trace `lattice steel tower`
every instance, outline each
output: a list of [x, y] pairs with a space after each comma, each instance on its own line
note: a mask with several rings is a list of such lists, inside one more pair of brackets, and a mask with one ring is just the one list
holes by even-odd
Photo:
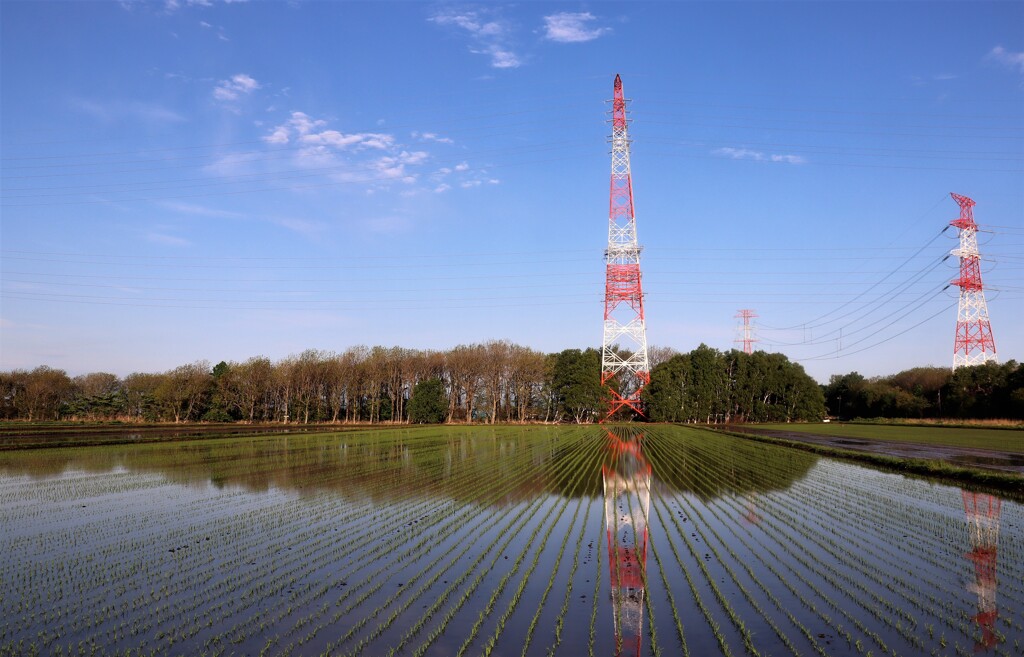
[[609, 418], [621, 408], [628, 407], [642, 414], [640, 395], [642, 388], [650, 381], [640, 263], [640, 247], [637, 240], [630, 163], [630, 145], [626, 107], [620, 76], [616, 74], [612, 107], [612, 146], [608, 246], [606, 252], [606, 288], [605, 292], [601, 382], [610, 390], [610, 399], [605, 418]]
[[733, 341], [737, 343], [742, 343], [744, 353], [749, 354], [753, 354], [753, 343], [759, 341], [753, 335], [753, 327], [750, 320], [759, 316], [751, 309], [740, 309], [734, 317], [743, 319], [741, 331], [742, 331], [742, 338]]
[[974, 200], [951, 192], [951, 196], [959, 205], [961, 210], [960, 217], [949, 223], [959, 229], [959, 248], [951, 251], [952, 255], [960, 257], [960, 277], [950, 282], [960, 288], [957, 323], [954, 350], [953, 368], [982, 364], [996, 359], [995, 346], [983, 289], [977, 240], [977, 226], [973, 218]]

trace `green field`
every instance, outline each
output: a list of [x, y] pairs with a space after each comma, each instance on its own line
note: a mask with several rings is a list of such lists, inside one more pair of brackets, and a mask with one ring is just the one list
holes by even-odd
[[43, 655], [454, 655], [568, 656], [591, 655], [777, 655], [1018, 655], [1024, 639], [1024, 506], [1009, 499], [695, 428], [668, 425], [592, 427], [435, 427], [203, 438], [69, 448], [11, 449], [0, 453], [0, 656]]
[[1024, 453], [1024, 430], [991, 428], [933, 427], [917, 426], [831, 423], [801, 424], [766, 424], [750, 425], [751, 428], [791, 433], [798, 433], [882, 441], [895, 441], [943, 446], [966, 447], [1018, 453]]

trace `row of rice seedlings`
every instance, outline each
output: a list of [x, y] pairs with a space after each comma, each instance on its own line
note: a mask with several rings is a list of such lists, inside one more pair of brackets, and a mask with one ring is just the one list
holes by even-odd
[[[962, 599], [957, 606], [956, 599], [962, 596], [962, 590], [954, 590], [943, 586], [939, 582], [947, 578], [924, 580], [917, 571], [914, 581], [901, 576], [906, 556], [902, 559], [877, 545], [885, 540], [867, 541], [860, 532], [828, 539], [829, 544], [841, 545], [844, 551], [854, 555], [872, 554], [870, 563], [860, 558], [861, 570], [880, 575], [869, 575], [870, 579], [883, 585], [889, 592], [923, 612], [940, 618], [956, 632], [955, 619], [949, 614], [966, 603]], [[836, 518], [831, 509], [824, 511], [826, 504], [818, 508], [822, 516]], [[891, 611], [904, 605], [890, 600], [885, 606]], [[874, 535], [878, 535], [880, 530], [889, 523], [876, 523]], [[911, 622], [911, 632], [917, 626], [917, 622]], [[901, 536], [900, 543], [910, 543]], [[921, 559], [921, 554], [914, 554], [915, 558]], [[908, 517], [907, 524], [912, 522]], [[921, 583], [927, 584], [926, 589]], [[939, 610], [947, 612], [942, 614]]]
[[[866, 522], [875, 524], [877, 539], [870, 548], [891, 563], [898, 563], [905, 552], [912, 551], [917, 561], [934, 576], [920, 578], [937, 590], [934, 597], [951, 605], [957, 595], [963, 595], [963, 589], [941, 586], [950, 579], [946, 576], [951, 558], [961, 558], [968, 547], [966, 540], [967, 520], [961, 505], [961, 498], [955, 488], [942, 498], [931, 500], [924, 512], [901, 499], [912, 491], [924, 488], [915, 481], [888, 475], [875, 478], [886, 484], [884, 489], [857, 487], [856, 496], [860, 503], [855, 510]], [[1009, 531], [1000, 542], [999, 554], [1005, 570], [1011, 570], [1024, 563], [1022, 533]], [[1024, 606], [1024, 578], [1011, 574], [1000, 587], [1000, 598], [1009, 602], [1008, 607], [1018, 609]], [[835, 496], [836, 505], [826, 508], [833, 515], [840, 508], [848, 509], [850, 505], [844, 496]], [[938, 498], [940, 487], [929, 487], [933, 492], [933, 498]], [[890, 545], [900, 545], [901, 553], [891, 549]], [[903, 540], [909, 535], [914, 536], [914, 541]], [[915, 495], [912, 501], [921, 499]]]
[[[469, 601], [484, 578], [493, 568], [506, 548], [517, 536], [513, 533], [509, 535], [495, 552], [495, 556], [477, 572], [477, 576], [465, 588], [460, 599], [450, 606], [425, 639], [411, 653], [417, 657], [422, 657], [433, 643], [443, 634], [447, 626], [464, 605]], [[445, 603], [453, 591], [458, 588], [487, 556], [486, 552], [479, 555], [477, 559], [453, 585], [439, 595], [432, 605], [421, 615], [420, 619], [387, 654], [392, 655], [400, 652], [409, 641], [423, 628], [426, 623]], [[549, 509], [543, 518], [528, 518], [519, 525], [520, 530], [532, 521], [536, 522], [538, 527], [542, 526], [555, 507], [549, 504]], [[584, 474], [582, 468], [574, 468], [573, 483], [574, 487]], [[575, 455], [578, 464], [584, 453], [581, 451]]]
[[[738, 530], [737, 523], [722, 522], [722, 526], [729, 532], [733, 539], [741, 545], [764, 567], [774, 574], [778, 581], [788, 589], [802, 605], [835, 630], [837, 636], [844, 636], [844, 631], [841, 625], [837, 625], [828, 615], [818, 609], [817, 605], [805, 595], [806, 591], [792, 584], [791, 578], [783, 575], [776, 566], [773, 559], [766, 558], [766, 550], [754, 548]], [[827, 654], [814, 635], [799, 618], [795, 616], [789, 608], [779, 600], [767, 583], [755, 573], [749, 563], [736, 554], [732, 547], [733, 541], [723, 539], [711, 525], [707, 525], [719, 541], [731, 555], [734, 561], [740, 564], [746, 571], [748, 575], [776, 607], [785, 614], [795, 628], [804, 636], [815, 651], [823, 655]], [[737, 517], [741, 516], [743, 512], [732, 498], [726, 502], [733, 508]]]
[[[480, 612], [477, 620], [472, 626], [455, 656], [462, 657], [474, 641], [484, 623], [489, 617], [510, 580], [515, 576], [531, 551], [535, 554], [534, 559], [523, 576], [522, 585], [524, 587], [529, 576], [533, 571], [556, 523], [568, 506], [568, 497], [558, 505], [552, 505], [540, 523], [536, 524], [513, 562], [511, 567], [492, 590], [492, 594]], [[498, 627], [494, 636], [494, 641], [500, 634], [508, 617], [504, 615], [498, 619]], [[540, 540], [539, 546], [533, 546], [541, 530], [547, 528]], [[485, 644], [483, 654], [489, 654], [493, 647], [492, 642], [489, 646]], [[518, 602], [519, 590], [512, 600], [512, 610]]]
[[[557, 516], [549, 525], [547, 531], [535, 551], [533, 560], [522, 577], [519, 585], [502, 615], [497, 620], [497, 627], [484, 645], [482, 655], [490, 655], [503, 631], [508, 619], [516, 609], [528, 582], [532, 574], [538, 565], [545, 547], [558, 520]], [[538, 615], [553, 585], [567, 544], [571, 534], [571, 530], [578, 518], [583, 502], [582, 496], [577, 504], [574, 514], [565, 533], [552, 567], [547, 586], [542, 595], [538, 605]], [[582, 477], [598, 463], [599, 453], [595, 450], [590, 463], [585, 462], [577, 470], [580, 475], [573, 484], [573, 488], [567, 491], [569, 496], [559, 513], [559, 518], [579, 484]], [[475, 633], [471, 633], [471, 636], [467, 638], [459, 652], [463, 655], [469, 646]], [[494, 600], [499, 593], [504, 584], [501, 584], [492, 596]], [[525, 548], [519, 559], [527, 552]], [[528, 643], [528, 639], [522, 643]], [[506, 577], [511, 576], [511, 572]]]
[[[806, 529], [806, 521], [830, 506], [827, 501], [809, 497], [803, 506], [798, 509], [793, 508], [786, 500], [795, 498], [791, 495], [774, 502], [784, 508], [788, 508], [790, 517], [796, 518], [797, 530], [808, 538], [808, 542], [816, 545], [835, 558], [849, 570], [857, 572], [868, 580], [886, 588], [898, 598], [892, 599], [879, 596], [861, 583], [861, 577], [853, 578], [847, 574], [847, 581], [874, 599], [879, 606], [874, 614], [879, 620], [883, 620], [880, 612], [883, 608], [893, 615], [903, 617], [896, 620], [895, 629], [918, 649], [924, 648], [920, 638], [913, 630], [917, 624], [911, 614], [904, 608], [904, 604], [895, 601], [900, 597], [896, 587], [888, 582], [886, 578], [901, 584], [904, 589], [902, 599], [922, 611], [931, 612], [932, 608], [924, 603], [911, 592], [918, 588], [909, 584], [896, 572], [889, 571], [884, 564], [866, 560], [864, 549], [857, 549], [859, 541], [857, 534], [864, 532], [855, 532], [850, 536], [833, 537], [824, 535], [814, 535]], [[823, 526], [830, 526], [835, 533], [836, 523], [843, 520], [842, 515], [823, 522]], [[821, 493], [821, 497], [828, 497], [819, 486], [811, 489]], [[851, 526], [848, 519], [838, 526]], [[879, 572], [886, 572], [885, 578], [881, 576]], [[863, 528], [863, 523], [856, 526]]]
[[[461, 552], [453, 558], [447, 566], [439, 567], [443, 559], [453, 557], [450, 553], [436, 549], [443, 541], [458, 534], [467, 534], [471, 536], [482, 536], [502, 520], [500, 515], [488, 514], [476, 525], [472, 524], [477, 516], [483, 516], [488, 505], [498, 501], [504, 494], [503, 490], [492, 488], [493, 480], [482, 476], [474, 485], [480, 490], [469, 497], [475, 501], [470, 506], [476, 510], [468, 517], [464, 512], [458, 511], [438, 517], [438, 522], [450, 517], [462, 517], [462, 525], [447, 524], [434, 534], [426, 537], [410, 550], [397, 554], [392, 553], [393, 546], [384, 546], [392, 557], [376, 570], [367, 574], [361, 585], [375, 583], [374, 587], [334, 615], [332, 621], [336, 622], [357, 608], [386, 582], [389, 577], [380, 577], [386, 573], [396, 572], [407, 563], [414, 563], [423, 555], [432, 550], [440, 553], [433, 561], [422, 567], [420, 571], [403, 583], [403, 592], [411, 590], [411, 586], [429, 573], [434, 575], [421, 587], [421, 591], [426, 589], [457, 563], [459, 558], [469, 550], [473, 543], [465, 543]], [[334, 644], [339, 645], [352, 636], [362, 627], [397, 601], [398, 597], [392, 597], [350, 628], [349, 632]], [[406, 608], [418, 597], [418, 593], [413, 595], [397, 610], [393, 611], [386, 625], [374, 631], [377, 636]], [[321, 623], [303, 639], [307, 642], [328, 623]], [[350, 587], [345, 591], [347, 596], [356, 587]], [[524, 467], [523, 478], [529, 476]]]
[[[724, 541], [712, 525], [706, 522], [697, 505], [689, 505], [688, 516], [692, 519], [696, 518], [700, 522], [694, 522], [692, 527], [709, 548], [750, 605], [765, 621], [786, 648], [795, 655], [800, 655], [800, 652], [786, 633], [778, 625], [772, 616], [766, 612], [745, 585], [726, 559], [723, 558], [715, 543], [709, 540], [708, 533], [729, 553], [735, 563], [745, 566], [744, 562], [733, 551], [728, 542]], [[779, 611], [784, 612], [783, 607], [748, 566], [746, 570], [749, 579], [757, 585], [776, 606]], [[670, 462], [670, 457], [660, 453], [656, 447], [651, 447], [652, 454], [665, 459], [664, 466], [672, 469], [677, 464]], [[806, 631], [806, 635], [819, 653], [824, 654], [824, 652], [811, 635]], [[680, 499], [685, 503], [685, 498]], [[678, 508], [683, 508], [681, 503]], [[675, 517], [669, 512], [670, 517]]]
[[[302, 543], [319, 534], [318, 543], [327, 540], [333, 540], [333, 537], [325, 538], [319, 526], [308, 528], [308, 518], [302, 515], [296, 515], [296, 527], [306, 524], [307, 528], [297, 534], [289, 525], [278, 524], [274, 529], [283, 529], [286, 533], [274, 544], [273, 534], [254, 535], [265, 551], [272, 551], [284, 554], [288, 551], [287, 556], [277, 557], [273, 563], [277, 569], [260, 569], [263, 575], [263, 580], [280, 581], [274, 586], [294, 585], [296, 574], [301, 574], [302, 570], [295, 571], [296, 564], [304, 564], [308, 566], [312, 552], [309, 547], [302, 547]], [[215, 593], [215, 597], [233, 601], [238, 600], [251, 600], [257, 596], [253, 594], [253, 588], [239, 596], [230, 579], [222, 579], [220, 584], [227, 584], [227, 593], [207, 590], [206, 593]], [[240, 583], [253, 583], [252, 576], [243, 570], [235, 573], [234, 579]], [[281, 571], [282, 567], [291, 566], [291, 570]], [[223, 620], [227, 615], [222, 615], [217, 621]], [[274, 517], [273, 513], [263, 517]], [[354, 518], [353, 523], [358, 522], [358, 518]], [[292, 547], [300, 548], [293, 552]], [[257, 587], [256, 592], [263, 593]]]
[[[780, 509], [768, 507], [766, 502], [766, 512], [759, 527], [768, 538], [774, 534], [776, 548], [796, 559], [810, 579], [821, 582], [829, 582], [854, 603], [854, 608], [869, 612], [874, 619], [869, 622], [887, 625], [913, 644], [917, 637], [904, 628], [901, 632], [896, 622], [882, 611], [888, 604], [891, 609], [896, 609], [895, 605], [879, 596], [864, 585], [861, 576], [866, 574], [863, 569], [857, 567], [857, 562], [844, 558], [842, 551], [828, 546], [809, 530], [799, 510], [791, 509], [792, 513], [781, 513]], [[890, 649], [880, 634], [867, 626], [864, 621], [851, 613], [850, 606], [832, 601], [833, 605], [884, 652], [889, 653]], [[835, 561], [835, 565], [823, 560], [810, 549], [814, 546], [819, 547]], [[772, 496], [772, 502], [785, 507], [790, 496]], [[826, 600], [832, 600], [819, 587], [814, 586], [815, 591]], [[865, 652], [861, 642], [858, 638], [854, 643], [860, 652]], [[800, 536], [805, 540], [793, 541], [794, 535]], [[809, 505], [817, 504], [812, 498]]]
[[[857, 619], [849, 614], [845, 606], [841, 606], [824, 593], [800, 570], [792, 570], [793, 574], [818, 595], [838, 611], [842, 613], [867, 633], [872, 632]], [[702, 458], [700, 467], [694, 469], [701, 472], [703, 476], [713, 476], [718, 470], [713, 458], [709, 459], [706, 455]], [[770, 554], [777, 555], [775, 547], [761, 545], [760, 549]], [[679, 534], [685, 535], [683, 530], [673, 515], [669, 515]], [[786, 546], [782, 543], [781, 547], [785, 550]], [[807, 566], [806, 561], [802, 565]], [[861, 643], [858, 641], [858, 648]]]
[[[429, 514], [416, 515], [422, 509], [417, 509], [411, 512], [407, 510], [400, 515], [397, 523], [382, 523], [382, 516], [378, 515], [373, 524], [382, 524], [382, 528], [373, 539], [365, 541], [363, 552], [353, 553], [351, 548], [344, 543], [337, 543], [330, 553], [326, 555], [328, 564], [342, 555], [351, 564], [348, 571], [330, 572], [328, 582], [318, 581], [315, 585], [308, 584], [293, 590], [289, 600], [294, 603], [294, 611], [291, 605], [269, 621], [261, 621], [260, 631], [277, 624], [301, 608], [310, 607], [315, 600], [323, 596], [333, 584], [338, 584], [365, 570], [366, 566], [380, 559], [390, 559], [394, 548], [417, 541], [409, 550], [415, 552], [431, 541], [433, 537], [428, 533], [433, 525], [426, 518], [444, 518], [451, 512], [451, 503], [446, 501]], [[322, 605], [308, 615], [299, 617], [288, 634], [289, 635], [323, 617], [327, 610], [327, 605]], [[390, 525], [416, 525], [413, 529], [401, 535], [399, 543], [395, 543]], [[305, 637], [298, 640], [298, 645], [304, 644], [325, 623], [320, 623], [309, 630]], [[346, 581], [346, 592], [335, 604], [341, 604], [345, 597], [357, 590], [359, 586], [348, 586]], [[320, 568], [318, 563], [315, 568], [307, 568], [301, 577], [308, 579]], [[250, 620], [261, 617], [258, 611]], [[385, 569], [386, 565], [377, 571]]]
[[407, 588], [408, 590], [408, 585]]
[[[564, 619], [568, 610], [573, 589], [574, 577], [579, 565], [579, 556], [586, 533], [587, 522], [585, 515], [577, 531], [577, 536], [573, 551], [573, 560], [569, 570], [562, 604], [555, 618], [554, 629], [554, 649], [560, 644], [562, 639], [561, 633], [564, 626]], [[526, 657], [549, 594], [554, 585], [567, 542], [571, 535], [571, 527], [574, 526], [584, 502], [582, 496], [569, 531], [567, 531], [547, 585], [538, 603], [537, 608], [529, 624], [523, 642], [521, 657]], [[592, 504], [588, 502], [588, 507]]]
[[[90, 586], [93, 590], [102, 588], [101, 585], [109, 582], [101, 581], [91, 581]], [[97, 571], [105, 577], [109, 577], [109, 568], [102, 567]], [[81, 531], [76, 531], [74, 535], [79, 536], [84, 533]], [[79, 595], [76, 597], [80, 598], [84, 592], [74, 592]], [[55, 542], [59, 543], [61, 541], [50, 541], [51, 546]], [[61, 545], [61, 548], [66, 548], [67, 545]], [[119, 558], [123, 558], [123, 553], [121, 553]], [[88, 559], [92, 559], [92, 555], [90, 555]], [[122, 534], [125, 532], [117, 532]], [[180, 544], [179, 542], [174, 544]]]
[[[598, 611], [598, 602], [600, 598], [600, 592], [602, 579], [601, 575], [602, 571], [602, 555], [604, 551], [600, 546], [601, 538], [607, 531], [606, 519], [603, 512], [601, 515], [601, 526], [598, 541], [599, 545], [596, 549], [597, 556], [594, 572], [597, 573], [594, 577], [594, 585], [592, 595], [592, 607], [589, 625], [588, 640], [588, 657], [595, 657], [596, 630], [596, 626]], [[547, 657], [553, 657], [557, 644], [549, 648]]]
[[[919, 642], [915, 642], [911, 637], [910, 641], [912, 644], [920, 646]], [[906, 637], [908, 633], [907, 631], [902, 631], [903, 636]], [[899, 629], [897, 626], [897, 630], [899, 631]]]
[[[967, 597], [963, 587], [944, 587], [939, 583], [949, 580], [947, 575], [950, 557], [963, 564], [966, 547], [966, 522], [959, 507], [953, 512], [944, 514], [944, 524], [958, 528], [960, 535], [952, 544], [964, 546], [956, 550], [949, 550], [949, 542], [941, 546], [946, 554], [943, 560], [945, 571], [932, 578], [921, 577], [920, 570], [914, 573], [917, 577], [910, 582], [895, 576], [889, 588], [909, 589], [928, 598], [926, 612], [938, 615], [940, 608], [945, 614], [944, 622], [957, 634], [962, 633], [977, 640], [981, 640], [981, 628], [965, 621], [965, 610], [975, 606], [973, 596]], [[899, 525], [890, 518], [892, 511], [882, 504], [865, 504], [864, 516], [876, 523], [878, 534], [887, 538], [879, 538], [877, 542], [888, 540], [905, 543], [908, 533], [922, 539], [913, 541], [904, 550], [914, 551], [916, 560], [932, 564], [938, 569], [938, 557], [921, 545], [927, 542], [918, 521], [922, 514], [908, 514], [905, 523]], [[1006, 542], [1000, 545], [1000, 559], [1003, 570], [1011, 571], [1010, 577], [1005, 577], [1005, 586], [1000, 583], [1000, 598], [1003, 610], [1002, 623], [1007, 628], [1021, 632], [1022, 628], [1019, 618], [1010, 615], [1021, 608], [1014, 589], [1020, 580], [1020, 573], [1011, 574], [1021, 563], [1020, 559], [1008, 558], [1004, 546], [1014, 544], [1014, 534], [1010, 533]], [[875, 549], [883, 572], [900, 563], [899, 556], [884, 546]], [[1007, 638], [998, 629], [993, 628], [1004, 642]], [[934, 635], [934, 624], [928, 624], [929, 635]], [[960, 506], [960, 496], [955, 497], [956, 508]], [[862, 546], [867, 544], [855, 541]], [[974, 569], [966, 564], [968, 570]]]

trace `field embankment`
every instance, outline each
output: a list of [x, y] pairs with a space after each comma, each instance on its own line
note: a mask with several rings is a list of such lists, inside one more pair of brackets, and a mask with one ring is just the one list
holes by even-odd
[[937, 427], [918, 427], [830, 423], [826, 424], [789, 424], [733, 425], [728, 427], [728, 433], [774, 442], [823, 454], [850, 458], [901, 471], [1019, 490], [1024, 483], [1024, 431], [991, 428]]

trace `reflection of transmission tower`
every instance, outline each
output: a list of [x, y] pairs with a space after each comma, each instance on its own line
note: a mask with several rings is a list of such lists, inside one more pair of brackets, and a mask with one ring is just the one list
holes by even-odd
[[651, 467], [641, 452], [642, 436], [626, 440], [608, 431], [609, 457], [602, 469], [605, 517], [608, 546], [616, 657], [627, 655], [640, 655], [642, 640], [647, 548], [649, 535], [647, 522], [650, 503]]
[[974, 652], [981, 652], [997, 645], [1002, 641], [995, 631], [995, 627], [998, 617], [996, 597], [998, 584], [997, 577], [997, 558], [1001, 499], [987, 494], [962, 491], [965, 513], [969, 524], [968, 528], [972, 551], [965, 555], [974, 563], [975, 577], [974, 583], [967, 588], [978, 596], [978, 613], [971, 618], [982, 630], [982, 639], [976, 643]]
[[610, 398], [605, 419], [609, 417], [625, 406], [642, 415], [640, 393], [650, 379], [640, 265], [640, 247], [637, 240], [634, 212], [626, 106], [621, 80], [618, 74], [614, 81], [609, 229], [606, 255], [606, 288], [605, 292], [601, 382], [610, 390]]
[[740, 309], [734, 317], [737, 318], [742, 318], [743, 322], [742, 329], [742, 338], [733, 341], [737, 343], [742, 343], [744, 353], [748, 354], [752, 354], [753, 350], [753, 343], [759, 341], [753, 335], [753, 327], [750, 320], [759, 316], [753, 310], [749, 309]]
[[954, 353], [953, 368], [982, 364], [996, 359], [995, 346], [983, 289], [977, 240], [977, 226], [973, 218], [974, 200], [951, 192], [952, 198], [960, 205], [961, 211], [959, 218], [950, 223], [959, 230], [959, 247], [950, 253], [960, 258], [960, 277], [950, 282], [960, 288]]

